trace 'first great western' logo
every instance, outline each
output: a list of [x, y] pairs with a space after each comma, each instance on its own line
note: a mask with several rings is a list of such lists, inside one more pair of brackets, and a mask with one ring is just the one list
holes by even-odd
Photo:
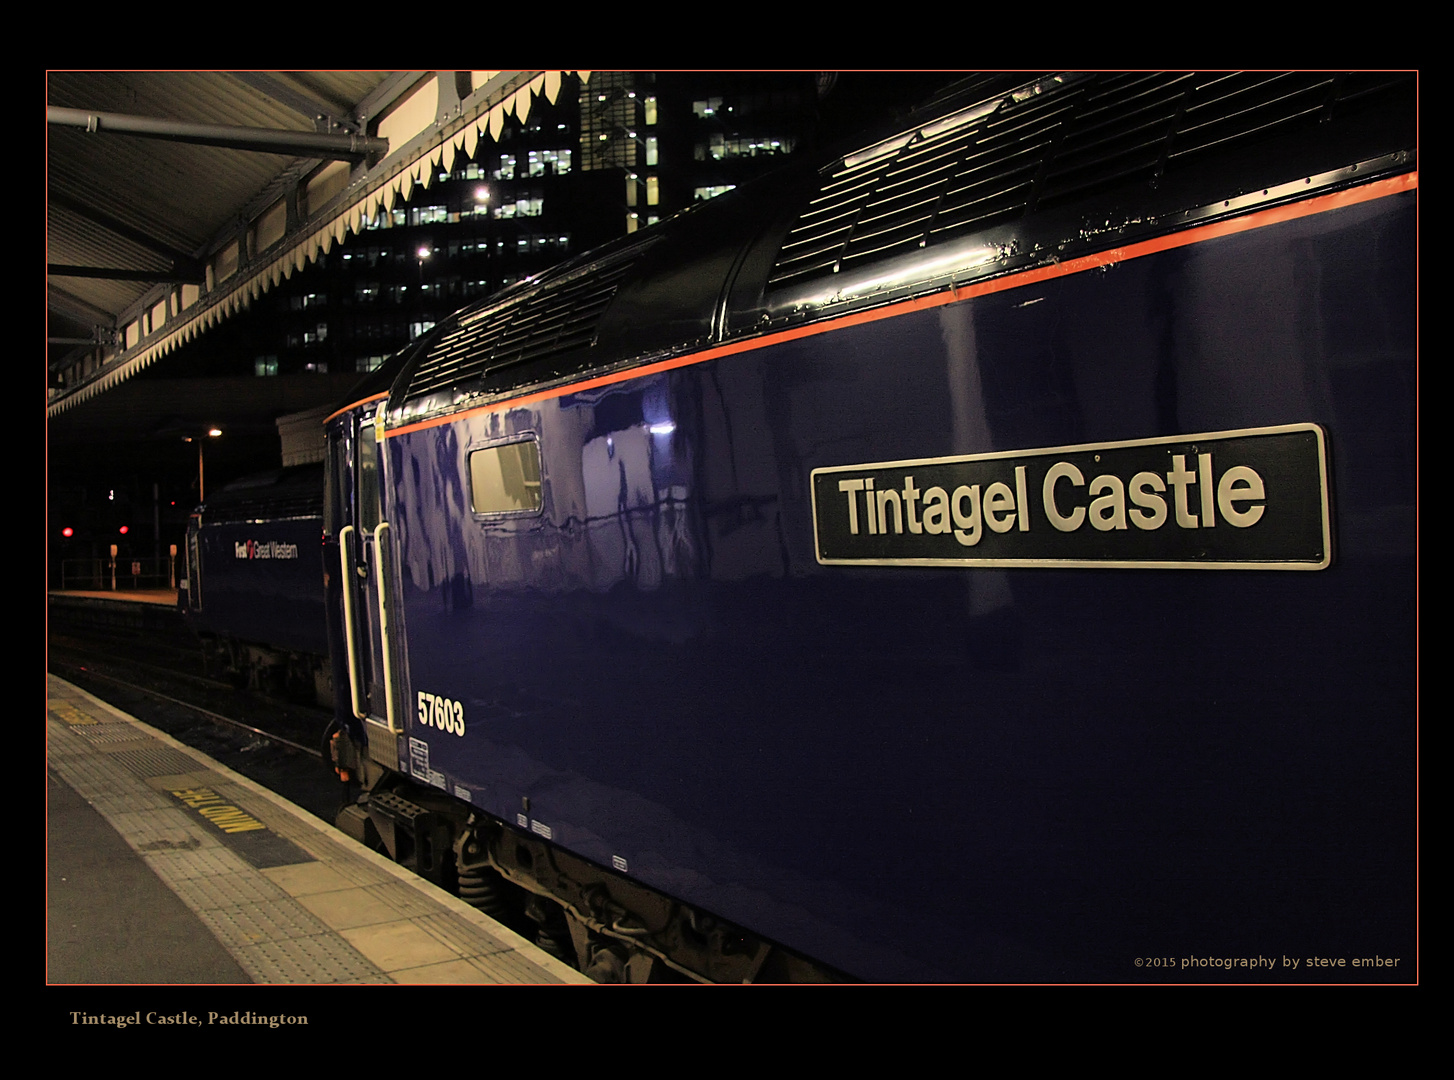
[[1324, 569], [1331, 561], [1325, 434], [1316, 424], [1299, 425], [946, 458], [912, 460], [816, 469], [811, 475], [817, 561], [830, 565], [1186, 567], [1229, 569]]
[[297, 559], [299, 555], [299, 548], [297, 544], [274, 540], [250, 540], [234, 541], [234, 553], [236, 559]]

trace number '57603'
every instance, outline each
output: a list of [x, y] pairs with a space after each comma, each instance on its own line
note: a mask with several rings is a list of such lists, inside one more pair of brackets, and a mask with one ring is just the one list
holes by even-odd
[[437, 728], [444, 732], [462, 737], [466, 731], [462, 703], [421, 691], [417, 693], [418, 705], [418, 718], [421, 725]]

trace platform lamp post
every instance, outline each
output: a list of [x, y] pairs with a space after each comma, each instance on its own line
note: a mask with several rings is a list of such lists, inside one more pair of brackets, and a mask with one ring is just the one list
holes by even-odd
[[[418, 267], [419, 297], [419, 309], [418, 319], [419, 335], [423, 334], [423, 327], [426, 320], [426, 297], [424, 289], [424, 264], [432, 255], [432, 246], [427, 243], [419, 246], [416, 251], [416, 256]], [[417, 335], [411, 334], [411, 340]]]
[[[198, 453], [199, 503], [205, 502], [204, 471], [204, 459], [203, 450], [205, 439], [201, 434], [196, 436], [183, 436], [184, 442], [196, 442]], [[220, 428], [213, 426], [207, 430], [205, 437], [216, 438], [221, 436], [222, 432]]]

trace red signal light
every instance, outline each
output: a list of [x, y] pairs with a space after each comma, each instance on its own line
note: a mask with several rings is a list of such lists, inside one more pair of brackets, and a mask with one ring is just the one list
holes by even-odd
[[125, 525], [122, 525], [119, 530], [120, 534], [124, 535], [128, 533], [129, 527]]
[[70, 538], [74, 535], [74, 531], [72, 527], [67, 526], [62, 529], [62, 536], [65, 538]]

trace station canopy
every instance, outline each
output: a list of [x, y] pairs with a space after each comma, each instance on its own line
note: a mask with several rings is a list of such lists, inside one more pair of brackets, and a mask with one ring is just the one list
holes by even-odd
[[53, 419], [121, 384], [160, 357], [230, 317], [421, 185], [427, 186], [461, 154], [473, 155], [479, 139], [496, 139], [508, 116], [524, 120], [538, 96], [555, 102], [562, 81], [559, 71], [381, 72], [51, 72], [47, 73], [48, 416]]

